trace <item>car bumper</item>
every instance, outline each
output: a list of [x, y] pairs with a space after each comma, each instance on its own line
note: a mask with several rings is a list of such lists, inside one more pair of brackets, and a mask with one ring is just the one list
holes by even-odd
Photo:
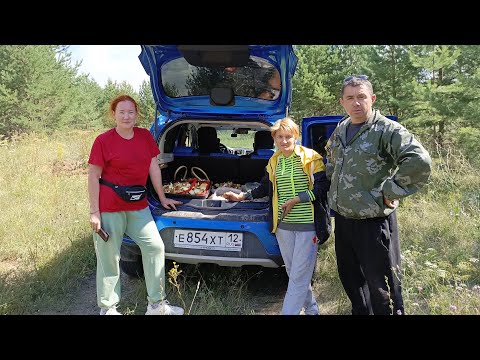
[[240, 267], [246, 265], [257, 265], [265, 267], [273, 268], [277, 268], [282, 265], [278, 263], [271, 259], [255, 258], [226, 257], [207, 256], [195, 255], [172, 253], [166, 253], [165, 256], [168, 259], [181, 263], [192, 264], [207, 263], [211, 263], [216, 264], [221, 266]]

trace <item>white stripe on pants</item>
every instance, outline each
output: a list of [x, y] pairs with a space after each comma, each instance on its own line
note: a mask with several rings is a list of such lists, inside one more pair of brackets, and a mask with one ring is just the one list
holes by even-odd
[[282, 311], [282, 315], [299, 315], [303, 307], [306, 315], [318, 315], [319, 311], [317, 303], [312, 291], [311, 282], [316, 260], [318, 246], [318, 242], [316, 238], [315, 231], [293, 231], [276, 229], [276, 236], [289, 278], [287, 292], [285, 296]]

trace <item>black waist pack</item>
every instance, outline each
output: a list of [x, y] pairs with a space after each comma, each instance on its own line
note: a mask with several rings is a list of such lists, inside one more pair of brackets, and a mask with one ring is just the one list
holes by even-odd
[[125, 186], [116, 185], [100, 178], [99, 179], [99, 183], [107, 186], [113, 189], [117, 195], [118, 195], [124, 200], [128, 202], [134, 202], [139, 201], [145, 198], [147, 192], [145, 187], [141, 185], [137, 185]]

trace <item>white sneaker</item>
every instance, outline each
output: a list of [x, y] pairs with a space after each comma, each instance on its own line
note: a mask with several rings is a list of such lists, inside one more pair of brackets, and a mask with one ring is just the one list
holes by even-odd
[[147, 311], [145, 315], [182, 315], [184, 314], [184, 310], [183, 308], [171, 305], [169, 303], [166, 299], [162, 301], [154, 304], [149, 304], [147, 308]]
[[122, 315], [121, 313], [117, 311], [115, 307], [110, 307], [112, 308], [104, 309], [106, 308], [101, 308], [100, 313], [100, 315]]

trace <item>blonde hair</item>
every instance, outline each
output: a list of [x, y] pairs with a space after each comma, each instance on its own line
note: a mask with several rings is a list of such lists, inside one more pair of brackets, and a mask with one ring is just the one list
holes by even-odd
[[270, 129], [272, 137], [275, 137], [276, 132], [280, 130], [284, 132], [290, 133], [293, 134], [296, 139], [298, 139], [300, 134], [299, 130], [299, 126], [289, 117], [285, 117], [285, 118], [277, 120], [271, 127]]

